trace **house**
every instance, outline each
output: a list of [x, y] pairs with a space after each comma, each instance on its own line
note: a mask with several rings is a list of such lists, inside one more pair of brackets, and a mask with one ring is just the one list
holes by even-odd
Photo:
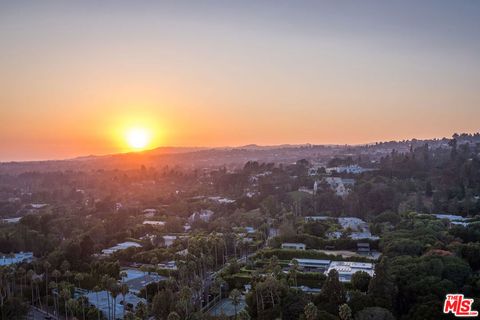
[[324, 221], [330, 219], [334, 219], [333, 217], [325, 216], [308, 216], [304, 217], [304, 219], [305, 222], [309, 222]]
[[363, 240], [367, 239], [372, 240], [379, 240], [380, 238], [380, 237], [372, 235], [370, 231], [365, 231], [367, 232], [354, 232], [349, 235], [349, 238], [353, 240]]
[[4, 255], [0, 256], [0, 266], [6, 266], [24, 262], [29, 263], [33, 261], [34, 257], [32, 252], [20, 252], [14, 254], [8, 255]]
[[110, 248], [104, 249], [102, 250], [102, 254], [105, 255], [110, 255], [120, 250], [124, 250], [133, 247], [138, 248], [143, 246], [138, 243], [130, 241], [128, 241], [126, 242], [120, 243]]
[[30, 208], [35, 209], [42, 209], [48, 206], [48, 204], [40, 203], [37, 204], [33, 203], [29, 205], [32, 207]]
[[370, 263], [353, 262], [347, 261], [332, 261], [328, 268], [325, 272], [326, 276], [332, 270], [336, 270], [339, 275], [339, 280], [342, 282], [350, 282], [353, 274], [360, 271], [364, 271], [373, 277], [374, 273], [374, 264]]
[[361, 242], [357, 243], [357, 252], [362, 253], [369, 253], [370, 251], [370, 244], [368, 243]]
[[5, 223], [7, 223], [14, 224], [20, 222], [20, 220], [23, 218], [21, 217], [17, 217], [13, 218], [5, 218], [1, 220]]
[[175, 253], [175, 255], [186, 256], [188, 255], [188, 248], [186, 249], [180, 250]]
[[143, 210], [143, 213], [145, 217], [150, 218], [154, 216], [157, 212], [157, 210], [152, 208], [148, 208]]
[[[328, 177], [323, 179], [324, 182], [335, 192], [337, 196], [344, 197], [346, 197], [349, 193], [352, 186], [354, 185], [355, 181], [354, 179], [345, 179], [338, 177]], [[314, 184], [314, 193], [316, 193], [320, 184], [320, 181], [315, 181]]]
[[375, 170], [373, 169], [369, 169], [361, 167], [358, 165], [351, 165], [347, 166], [341, 166], [326, 168], [326, 172], [329, 174], [336, 172], [337, 173], [359, 174], [360, 174], [364, 172]]
[[127, 269], [121, 271], [127, 275], [122, 278], [122, 283], [127, 284], [131, 293], [138, 294], [141, 290], [143, 288], [152, 283], [156, 283], [167, 279], [166, 277], [158, 275], [157, 273], [147, 273], [140, 270], [134, 269]]
[[305, 271], [316, 272], [323, 272], [329, 268], [331, 261], [329, 260], [312, 259], [308, 259], [294, 258], [290, 264], [288, 265], [292, 266], [293, 264], [293, 260], [296, 260], [300, 269]]
[[246, 226], [248, 227], [244, 227], [244, 228], [248, 235], [249, 234], [254, 234], [255, 232], [255, 228], [250, 226]]
[[163, 221], [147, 220], [146, 220], [142, 223], [145, 225], [149, 225], [157, 227], [161, 227], [165, 226], [165, 222]]
[[163, 263], [159, 263], [158, 266], [161, 269], [173, 270], [177, 270], [177, 266], [175, 261], [170, 261]]
[[434, 216], [438, 219], [445, 220], [447, 220], [451, 223], [449, 224], [466, 226], [470, 223], [466, 221], [468, 219], [466, 218], [458, 215], [440, 214], [435, 214]]
[[234, 203], [235, 201], [235, 200], [222, 197], [218, 196], [210, 196], [212, 197], [208, 197], [208, 199], [214, 202], [221, 204], [227, 204]]
[[189, 222], [192, 222], [190, 223], [197, 221], [209, 222], [214, 213], [213, 211], [206, 209], [196, 212], [194, 212], [189, 218]]
[[[90, 304], [94, 306], [101, 311], [105, 318], [109, 320], [114, 320], [111, 314], [109, 314], [109, 310], [113, 309], [113, 302], [108, 291], [92, 291], [84, 293], [83, 296], [87, 297]], [[134, 294], [129, 292], [125, 296], [125, 304], [134, 308], [138, 305], [139, 302], [146, 303], [145, 299], [141, 298]], [[124, 308], [123, 303], [123, 296], [119, 295], [114, 306], [116, 315], [115, 320], [123, 319], [123, 312]]]
[[320, 288], [313, 288], [306, 286], [300, 286], [296, 287], [292, 287], [300, 290], [304, 292], [304, 293], [311, 294], [318, 294], [322, 291], [321, 290]]
[[163, 237], [164, 241], [165, 248], [166, 246], [167, 248], [173, 245], [173, 244], [177, 238], [177, 236], [171, 235], [164, 235]]
[[300, 192], [302, 192], [313, 195], [314, 194], [314, 190], [310, 189], [307, 187], [301, 187], [297, 190]]
[[302, 243], [282, 243], [281, 248], [283, 249], [300, 250], [306, 250], [306, 245]]

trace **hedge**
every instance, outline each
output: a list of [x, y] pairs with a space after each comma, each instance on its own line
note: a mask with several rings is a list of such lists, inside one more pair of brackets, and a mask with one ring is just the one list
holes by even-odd
[[275, 255], [279, 260], [292, 260], [293, 258], [308, 259], [320, 259], [338, 261], [345, 261], [366, 262], [370, 262], [371, 259], [364, 257], [353, 257], [345, 258], [340, 255], [332, 255], [317, 251], [311, 250], [301, 250], [279, 249], [264, 249], [257, 252], [257, 257], [270, 258]]

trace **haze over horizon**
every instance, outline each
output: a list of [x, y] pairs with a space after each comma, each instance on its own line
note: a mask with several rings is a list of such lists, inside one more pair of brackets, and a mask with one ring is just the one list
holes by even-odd
[[337, 2], [244, 1], [236, 3], [188, 1], [184, 2], [126, 1], [78, 2], [40, 1], [0, 2], [0, 71], [0, 161], [52, 159], [61, 159], [94, 154], [108, 154], [130, 151], [124, 140], [124, 132], [132, 127], [147, 128], [152, 136], [148, 148], [163, 146], [223, 146], [297, 144], [361, 144], [379, 141], [450, 137], [453, 132], [477, 132], [480, 115], [480, 1], [417, 1], [387, 2], [370, 0]]

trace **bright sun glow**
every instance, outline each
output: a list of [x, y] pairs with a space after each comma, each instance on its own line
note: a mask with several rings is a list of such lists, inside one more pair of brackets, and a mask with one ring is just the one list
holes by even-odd
[[141, 128], [133, 128], [129, 130], [128, 130], [126, 134], [126, 139], [129, 146], [133, 149], [140, 150], [146, 148], [150, 142], [151, 136], [150, 132], [148, 130]]

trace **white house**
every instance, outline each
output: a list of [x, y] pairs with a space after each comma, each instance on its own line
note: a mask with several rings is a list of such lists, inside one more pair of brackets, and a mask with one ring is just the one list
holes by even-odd
[[128, 241], [126, 242], [120, 243], [110, 248], [104, 249], [102, 250], [102, 254], [106, 255], [110, 255], [120, 250], [124, 250], [133, 247], [134, 247], [138, 248], [143, 246], [135, 242]]
[[373, 277], [374, 273], [374, 264], [370, 263], [355, 262], [345, 261], [331, 261], [329, 268], [325, 272], [326, 276], [331, 270], [336, 270], [339, 275], [339, 280], [342, 282], [350, 282], [353, 274], [360, 271], [364, 271]]
[[209, 222], [214, 213], [213, 211], [206, 209], [196, 212], [195, 212], [189, 217], [189, 221], [192, 222], [200, 220], [205, 222]]
[[165, 222], [163, 221], [147, 220], [146, 220], [142, 223], [145, 225], [149, 225], [158, 227], [162, 227], [165, 226]]
[[331, 167], [326, 169], [326, 172], [330, 174], [334, 172], [341, 173], [358, 174], [369, 171], [371, 171], [374, 169], [369, 169], [361, 167], [358, 165], [348, 165], [350, 166], [345, 166]]
[[306, 250], [306, 245], [302, 243], [282, 243], [281, 248], [283, 249], [300, 250]]

